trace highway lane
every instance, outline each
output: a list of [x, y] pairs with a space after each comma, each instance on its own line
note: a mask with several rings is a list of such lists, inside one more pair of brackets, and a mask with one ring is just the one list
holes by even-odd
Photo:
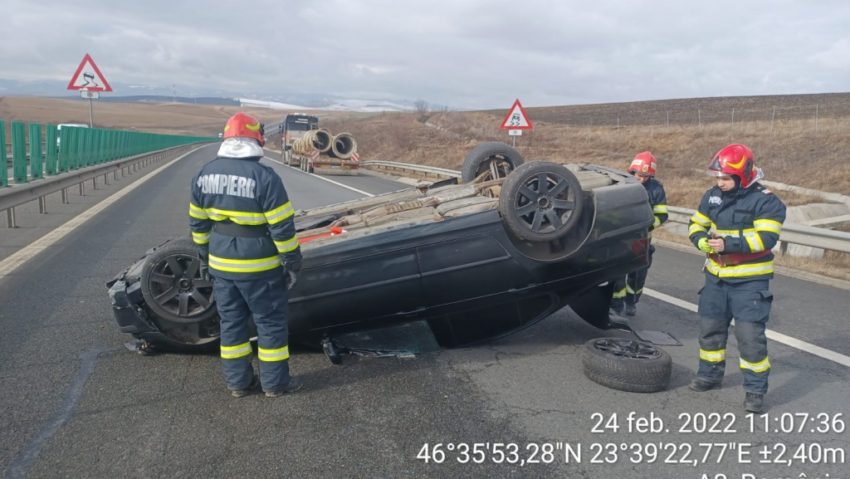
[[[740, 374], [734, 368], [734, 339], [730, 346], [730, 368], [725, 388], [700, 395], [685, 388], [696, 362], [696, 315], [648, 296], [641, 303], [635, 325], [669, 332], [685, 344], [667, 348], [675, 361], [672, 389], [658, 394], [642, 395], [608, 390], [583, 377], [578, 353], [585, 340], [607, 334], [587, 326], [566, 308], [523, 332], [482, 347], [445, 351], [411, 360], [349, 360], [341, 367], [332, 367], [320, 353], [299, 350], [293, 357], [293, 369], [306, 378], [305, 392], [275, 402], [257, 396], [235, 401], [225, 396], [215, 355], [165, 355], [143, 358], [121, 348], [128, 338], [116, 329], [103, 283], [152, 245], [186, 231], [185, 204], [189, 179], [208, 158], [209, 150], [182, 160], [113, 206], [0, 283], [0, 384], [4, 389], [0, 419], [0, 471], [25, 472], [34, 477], [89, 476], [280, 475], [284, 474], [413, 477], [543, 477], [553, 475], [576, 477], [699, 477], [698, 472], [772, 472], [831, 472], [845, 469], [750, 465], [727, 459], [707, 468], [676, 464], [633, 464], [621, 457], [614, 464], [592, 464], [591, 445], [610, 442], [682, 444], [709, 442], [819, 443], [848, 448], [846, 434], [748, 434], [741, 408]], [[772, 344], [771, 412], [849, 413], [845, 399], [849, 392], [847, 368], [785, 346]], [[774, 284], [777, 300], [773, 327], [826, 347], [847, 330], [835, 312], [848, 310], [847, 292], [780, 277]], [[445, 464], [426, 464], [415, 456], [425, 442], [514, 442], [526, 449], [544, 441], [584, 446], [584, 458], [567, 464], [562, 456], [551, 465], [459, 464], [452, 455]], [[693, 303], [702, 281], [698, 257], [659, 247], [648, 286]], [[298, 209], [354, 198], [357, 194], [287, 167], [277, 166]], [[591, 433], [593, 413], [626, 415], [632, 411], [642, 416], [658, 415], [672, 431], [655, 433]], [[734, 411], [738, 432], [714, 434], [677, 433], [681, 414]], [[376, 177], [377, 185], [357, 184], [375, 194], [399, 186]], [[799, 311], [817, 318], [819, 331], [804, 326]], [[823, 298], [835, 299], [837, 305], [820, 304]]]
[[[121, 344], [129, 338], [116, 331], [104, 283], [148, 248], [187, 230], [186, 205], [189, 179], [211, 155], [210, 147], [179, 161], [44, 252], [0, 282], [0, 383], [3, 389], [0, 417], [0, 467], [5, 477], [114, 477], [189, 476], [230, 477], [243, 475], [316, 477], [342, 473], [354, 477], [435, 475], [432, 468], [413, 459], [423, 434], [460, 441], [467, 430], [493, 436], [512, 430], [507, 421], [493, 418], [481, 409], [477, 391], [462, 379], [440, 369], [436, 355], [415, 360], [353, 361], [342, 367], [332, 367], [321, 353], [307, 351], [294, 353], [292, 368], [305, 379], [306, 389], [297, 395], [272, 401], [257, 395], [236, 402], [225, 393], [216, 355], [167, 355], [143, 357], [125, 350]], [[300, 172], [280, 167], [297, 206], [350, 199], [351, 191], [318, 187], [330, 184], [314, 178], [299, 178]], [[495, 466], [472, 469], [455, 464], [439, 469], [455, 477], [472, 477], [483, 470], [496, 474]]]

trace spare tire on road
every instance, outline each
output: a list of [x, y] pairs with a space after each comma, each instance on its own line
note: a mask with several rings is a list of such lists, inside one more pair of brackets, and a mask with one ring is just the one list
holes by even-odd
[[672, 360], [669, 354], [651, 343], [625, 338], [608, 337], [593, 339], [585, 343], [582, 353], [582, 362], [585, 375], [593, 381], [604, 386], [623, 391], [647, 393], [665, 390], [669, 385], [672, 369]]

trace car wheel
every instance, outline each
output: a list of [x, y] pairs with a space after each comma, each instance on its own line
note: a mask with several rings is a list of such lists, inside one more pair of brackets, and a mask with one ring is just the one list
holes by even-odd
[[520, 239], [536, 242], [554, 241], [562, 237], [579, 222], [583, 206], [583, 200], [580, 183], [573, 173], [561, 165], [549, 162], [535, 161], [520, 166], [506, 178], [502, 186], [499, 201], [499, 210], [508, 229]]
[[152, 320], [166, 337], [180, 345], [201, 345], [217, 340], [219, 333], [217, 312], [212, 292], [212, 282], [208, 279], [202, 278], [200, 268], [202, 263], [194, 245], [189, 239], [181, 238], [167, 242], [151, 251], [145, 258], [140, 277], [142, 295]]
[[672, 370], [672, 360], [667, 352], [649, 343], [630, 339], [609, 337], [593, 339], [585, 343], [582, 355], [583, 368], [586, 376], [594, 382], [610, 388], [630, 392], [640, 392], [644, 393], [661, 391], [668, 387]]
[[524, 160], [518, 151], [506, 144], [499, 142], [486, 142], [478, 145], [467, 154], [462, 166], [461, 177], [463, 183], [467, 183], [486, 173], [484, 180], [489, 180], [506, 177], [511, 172], [524, 163]]

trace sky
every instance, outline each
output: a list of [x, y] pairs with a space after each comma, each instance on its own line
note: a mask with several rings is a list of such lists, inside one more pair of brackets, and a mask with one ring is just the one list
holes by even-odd
[[[4, 0], [0, 32], [0, 80], [58, 85], [59, 94], [74, 95], [64, 89], [86, 52], [90, 54], [119, 97], [156, 90], [183, 96], [216, 96], [270, 99], [305, 95], [407, 102], [423, 101], [452, 109], [507, 109], [517, 97], [528, 107], [701, 97], [842, 92], [850, 91], [850, 4], [847, 0], [769, 1], [755, 0], [665, 1], [411, 0], [263, 0], [231, 2], [187, 0], [105, 1]], [[21, 94], [6, 85], [0, 95]]]

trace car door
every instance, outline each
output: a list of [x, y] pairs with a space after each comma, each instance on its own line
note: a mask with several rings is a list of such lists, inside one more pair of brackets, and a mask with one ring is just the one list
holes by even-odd
[[306, 254], [299, 285], [295, 289], [290, 300], [290, 306], [297, 328], [312, 331], [340, 327], [366, 326], [366, 323], [382, 324], [412, 320], [423, 310], [425, 305], [422, 297], [419, 268], [416, 254], [417, 236], [415, 231], [407, 230], [391, 231], [332, 244]]

